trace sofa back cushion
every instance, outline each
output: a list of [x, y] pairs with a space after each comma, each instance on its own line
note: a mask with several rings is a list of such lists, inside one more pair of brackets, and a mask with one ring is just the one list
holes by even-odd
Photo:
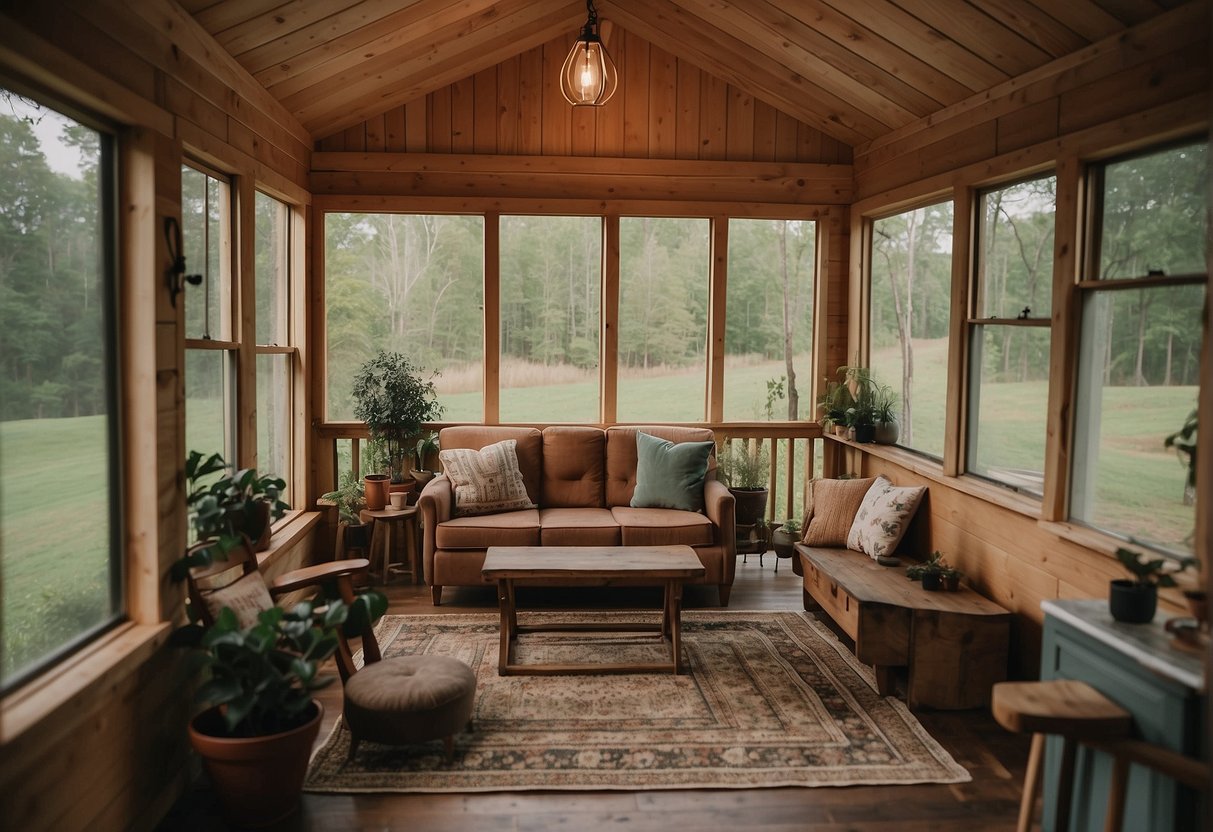
[[[715, 439], [711, 429], [679, 426], [619, 426], [606, 429], [606, 507], [630, 506], [636, 483], [637, 454], [636, 433], [640, 431], [676, 443], [709, 441]], [[714, 478], [715, 458], [713, 454], [709, 461], [708, 478]]]
[[541, 504], [542, 492], [542, 464], [543, 458], [542, 435], [538, 429], [530, 428], [484, 426], [457, 426], [442, 429], [438, 437], [441, 449], [471, 449], [478, 450], [505, 439], [514, 439], [519, 470], [522, 475], [528, 496], [533, 503]]
[[600, 428], [577, 426], [549, 426], [542, 431], [543, 456], [542, 490], [544, 507], [561, 508], [601, 508], [605, 506], [605, 432]]

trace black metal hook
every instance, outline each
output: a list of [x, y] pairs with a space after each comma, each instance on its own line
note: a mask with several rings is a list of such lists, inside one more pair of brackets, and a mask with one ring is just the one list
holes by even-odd
[[164, 230], [166, 243], [172, 264], [166, 271], [165, 280], [169, 292], [171, 305], [175, 308], [177, 295], [184, 291], [184, 283], [196, 286], [202, 283], [204, 277], [200, 274], [186, 275], [186, 261], [183, 251], [181, 228], [175, 216], [165, 217]]

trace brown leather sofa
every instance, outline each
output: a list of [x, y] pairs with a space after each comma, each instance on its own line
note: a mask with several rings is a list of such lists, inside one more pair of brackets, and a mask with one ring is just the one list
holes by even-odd
[[424, 568], [435, 606], [441, 603], [442, 587], [485, 585], [481, 572], [487, 546], [593, 546], [686, 544], [693, 547], [707, 571], [700, 583], [718, 585], [721, 606], [727, 606], [735, 571], [734, 497], [715, 477], [713, 458], [704, 486], [705, 513], [655, 508], [633, 508], [629, 506], [636, 483], [637, 454], [635, 436], [638, 430], [675, 442], [713, 440], [713, 432], [703, 428], [652, 426], [599, 428], [575, 426], [553, 426], [543, 429], [483, 426], [458, 426], [440, 431], [442, 449], [479, 448], [506, 439], [516, 439], [518, 463], [530, 498], [540, 508], [478, 516], [452, 517], [454, 498], [450, 479], [441, 474], [426, 485], [418, 500], [424, 523]]

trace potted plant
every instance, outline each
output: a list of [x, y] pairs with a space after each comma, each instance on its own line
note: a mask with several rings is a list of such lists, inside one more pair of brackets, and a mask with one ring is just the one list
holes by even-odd
[[743, 440], [740, 444], [727, 443], [718, 456], [718, 469], [721, 477], [735, 499], [735, 521], [738, 526], [754, 526], [762, 517], [765, 511], [768, 492], [767, 484], [769, 475], [769, 453], [762, 442], [752, 443]]
[[1175, 575], [1183, 571], [1194, 562], [1192, 558], [1172, 559], [1160, 557], [1143, 557], [1142, 553], [1122, 547], [1116, 550], [1116, 556], [1122, 565], [1134, 577], [1127, 579], [1113, 579], [1110, 583], [1109, 605], [1110, 613], [1115, 620], [1127, 623], [1147, 623], [1153, 620], [1156, 611], [1158, 587], [1176, 587]]
[[948, 566], [942, 571], [941, 575], [944, 587], [947, 591], [954, 592], [960, 590], [960, 581], [964, 574], [962, 571], [954, 567]]
[[854, 402], [846, 385], [838, 381], [828, 381], [824, 392], [818, 400], [818, 406], [822, 414], [821, 423], [824, 430], [831, 430], [838, 436], [845, 434], [847, 428], [846, 419], [846, 412], [849, 407], [853, 406]]
[[321, 499], [331, 502], [338, 508], [339, 521], [337, 534], [341, 537], [344, 550], [359, 549], [365, 551], [369, 548], [371, 524], [363, 524], [360, 515], [361, 510], [366, 507], [364, 496], [364, 487], [362, 481], [347, 473], [343, 477], [341, 485], [338, 489], [321, 495]]
[[422, 376], [423, 371], [402, 354], [381, 351], [360, 368], [353, 378], [352, 395], [355, 401], [354, 414], [367, 424], [372, 439], [383, 443], [387, 456], [391, 481], [399, 483], [404, 481], [402, 469], [407, 447], [420, 432], [423, 423], [438, 420], [444, 409], [437, 401], [434, 383], [435, 372], [427, 379]]
[[417, 441], [413, 453], [414, 467], [410, 473], [417, 483], [419, 490], [435, 476], [434, 471], [425, 467], [426, 459], [432, 454], [436, 454], [439, 450], [439, 444], [438, 435], [432, 431], [424, 432]]
[[897, 394], [888, 385], [878, 385], [873, 397], [874, 441], [880, 444], [896, 444], [899, 434], [899, 429], [896, 412], [898, 401]]
[[941, 552], [937, 550], [930, 555], [926, 561], [909, 566], [906, 570], [907, 579], [921, 581], [923, 589], [929, 591], [936, 591], [940, 589], [945, 571], [950, 569], [943, 557]]
[[801, 539], [801, 522], [794, 518], [788, 518], [782, 522], [772, 535], [772, 545], [777, 557], [789, 558], [793, 556], [795, 552], [794, 546]]
[[1178, 431], [1167, 436], [1164, 441], [1164, 446], [1168, 448], [1174, 448], [1180, 460], [1187, 468], [1188, 473], [1185, 485], [1184, 496], [1184, 505], [1194, 505], [1196, 482], [1197, 441], [1198, 410], [1193, 408]]
[[190, 451], [185, 464], [185, 474], [187, 487], [186, 504], [192, 527], [199, 542], [211, 542], [196, 549], [194, 565], [205, 565], [239, 545], [246, 536], [256, 552], [268, 549], [273, 521], [281, 518], [290, 506], [280, 498], [286, 483], [282, 479], [268, 475], [258, 475], [256, 469], [247, 468], [228, 475], [228, 467], [220, 453], [205, 456], [199, 451]]

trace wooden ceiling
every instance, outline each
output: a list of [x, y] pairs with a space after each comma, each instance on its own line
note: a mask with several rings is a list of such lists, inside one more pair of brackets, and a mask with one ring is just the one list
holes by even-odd
[[[620, 26], [849, 146], [861, 144], [1179, 6], [1187, 0], [600, 0], [596, 3], [609, 49], [613, 29]], [[580, 28], [587, 14], [581, 0], [178, 0], [203, 27], [317, 138], [329, 135]]]

